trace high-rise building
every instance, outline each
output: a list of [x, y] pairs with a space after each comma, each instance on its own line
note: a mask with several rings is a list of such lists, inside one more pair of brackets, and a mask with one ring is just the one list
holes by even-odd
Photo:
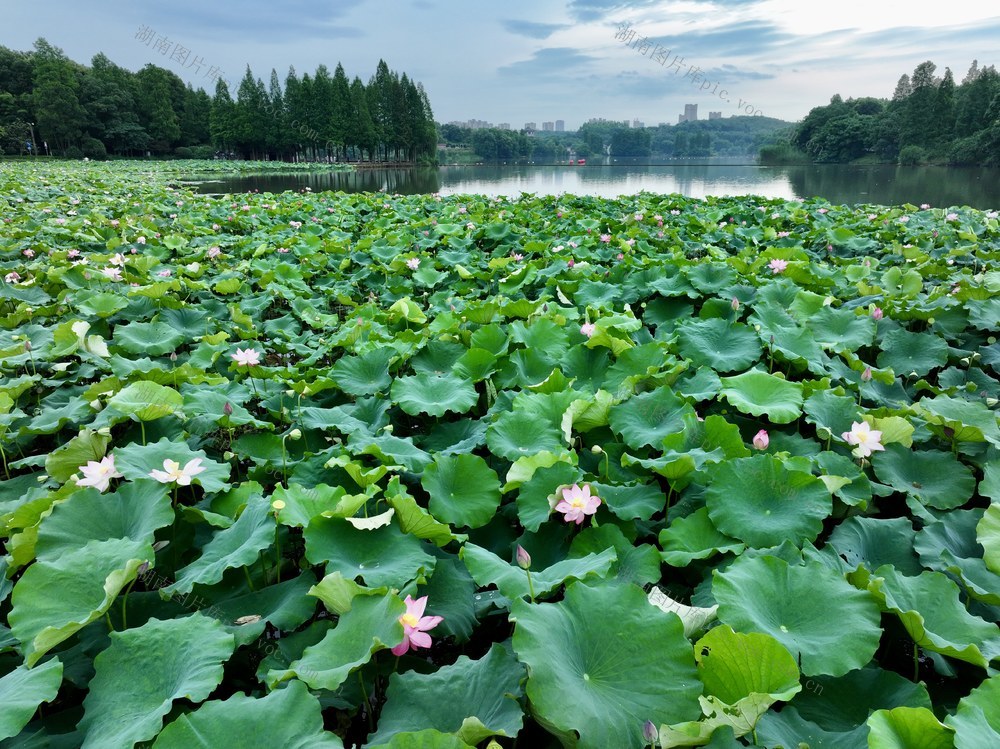
[[554, 131], [554, 121], [542, 122], [542, 127], [543, 131]]
[[709, 120], [716, 120], [722, 118], [722, 111], [709, 111]]
[[555, 122], [555, 132], [565, 132], [565, 124], [564, 120], [558, 119]]
[[698, 104], [685, 104], [685, 117], [686, 121], [698, 121]]
[[526, 122], [524, 126], [524, 130], [533, 132], [537, 129], [536, 124], [535, 122]]
[[510, 123], [504, 122], [502, 122], [497, 125], [497, 129], [504, 130], [510, 130], [511, 128]]
[[644, 123], [636, 118], [633, 119], [631, 127], [634, 129], [640, 129], [645, 127]]

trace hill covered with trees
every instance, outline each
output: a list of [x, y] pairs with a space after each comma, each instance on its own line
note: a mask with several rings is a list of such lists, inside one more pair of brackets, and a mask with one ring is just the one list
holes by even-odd
[[0, 46], [0, 154], [25, 154], [31, 141], [41, 154], [46, 142], [51, 155], [98, 158], [108, 156], [207, 156], [220, 151], [244, 157], [267, 159], [319, 158], [420, 161], [434, 159], [437, 137], [431, 106], [422, 85], [393, 71], [382, 60], [366, 85], [359, 76], [350, 79], [339, 63], [332, 74], [324, 64], [300, 77], [291, 67], [283, 83], [272, 69], [268, 86], [248, 68], [235, 93], [218, 77], [213, 95], [191, 86], [170, 70], [150, 64], [135, 73], [116, 65], [104, 54], [95, 55], [89, 67], [70, 60], [60, 49], [40, 38], [29, 52], [20, 52]]
[[946, 68], [942, 76], [935, 76], [936, 65], [928, 60], [917, 66], [911, 75], [904, 74], [899, 80], [891, 99], [833, 97], [828, 105], [814, 108], [790, 135], [786, 145], [762, 149], [761, 158], [765, 161], [787, 160], [796, 153], [818, 163], [845, 163], [860, 159], [904, 164], [939, 163], [1000, 166], [1000, 76], [993, 65], [981, 68], [975, 60], [960, 84], [956, 85], [952, 71]]

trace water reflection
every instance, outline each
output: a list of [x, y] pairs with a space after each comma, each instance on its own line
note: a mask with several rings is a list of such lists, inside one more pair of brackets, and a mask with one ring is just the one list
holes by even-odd
[[362, 169], [352, 172], [329, 172], [253, 175], [222, 179], [208, 177], [195, 188], [204, 193], [271, 192], [305, 189], [353, 192], [376, 191], [404, 194], [478, 194], [518, 196], [523, 192], [554, 195], [565, 193], [612, 197], [639, 192], [676, 193], [696, 197], [752, 194], [787, 199], [819, 196], [836, 203], [918, 204], [926, 202], [936, 206], [966, 205], [987, 210], [1000, 207], [1000, 169], [970, 168], [825, 165], [771, 167], [734, 163], [682, 163], [660, 164], [623, 162], [579, 166], [557, 165], [478, 165], [412, 169]]

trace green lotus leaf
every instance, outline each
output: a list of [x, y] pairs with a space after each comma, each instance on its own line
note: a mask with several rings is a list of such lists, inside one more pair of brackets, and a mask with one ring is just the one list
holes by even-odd
[[872, 343], [875, 332], [875, 322], [870, 315], [860, 315], [851, 310], [838, 309], [830, 306], [825, 306], [807, 317], [806, 324], [813, 334], [817, 343], [829, 350], [839, 352], [853, 352]]
[[[516, 501], [518, 517], [524, 528], [531, 532], [536, 532], [543, 522], [548, 520], [553, 511], [549, 498], [561, 486], [568, 486], [578, 482], [583, 473], [575, 466], [561, 461], [551, 466], [540, 468], [534, 472], [531, 478], [520, 487]], [[600, 485], [591, 484], [592, 492], [601, 497]]]
[[703, 506], [690, 515], [675, 520], [666, 528], [660, 531], [659, 538], [663, 561], [674, 567], [685, 567], [694, 560], [709, 558], [719, 553], [729, 553], [740, 554], [746, 547], [743, 543], [720, 532], [711, 522], [708, 509]]
[[757, 370], [752, 370], [737, 376], [721, 378], [723, 385], [721, 396], [741, 412], [757, 416], [766, 415], [771, 422], [777, 424], [793, 423], [801, 414], [801, 407], [803, 403], [803, 389], [801, 384], [787, 381], [779, 377]]
[[665, 437], [684, 429], [684, 416], [694, 414], [694, 409], [666, 386], [631, 398], [611, 408], [609, 414], [609, 422], [612, 430], [621, 435], [626, 445], [634, 449], [639, 449], [645, 446], [659, 446]]
[[912, 451], [897, 445], [888, 445], [883, 452], [872, 456], [873, 467], [879, 480], [904, 493], [912, 496], [923, 504], [936, 509], [947, 510], [962, 506], [972, 497], [976, 483], [971, 470], [957, 459], [952, 453], [940, 451]]
[[803, 408], [807, 422], [826, 429], [832, 434], [839, 437], [844, 431], [851, 431], [852, 423], [861, 420], [861, 412], [855, 399], [845, 396], [839, 396], [826, 390], [815, 393], [805, 400]]
[[[165, 437], [156, 442], [143, 445], [132, 443], [123, 448], [115, 448], [116, 466], [127, 480], [149, 479], [152, 470], [164, 470], [164, 460], [172, 460], [177, 462], [183, 467], [192, 460], [200, 458], [204, 471], [193, 476], [192, 483], [200, 485], [205, 492], [220, 492], [229, 488], [230, 466], [211, 460], [204, 450], [192, 450], [185, 441], [173, 441]], [[191, 488], [184, 488], [183, 491], [190, 492]]]
[[988, 442], [1000, 448], [1000, 428], [996, 411], [990, 409], [983, 403], [942, 395], [931, 398], [923, 398], [918, 405], [921, 412], [933, 423], [949, 429], [954, 440], [961, 442]]
[[924, 565], [930, 569], [955, 575], [973, 598], [995, 605], [1000, 605], [1000, 575], [989, 569], [984, 558], [984, 551], [977, 538], [977, 529], [984, 517], [983, 510], [955, 510], [943, 515], [940, 520], [930, 522], [917, 534], [915, 546]]
[[400, 733], [392, 737], [387, 743], [376, 745], [367, 744], [367, 749], [475, 749], [474, 747], [466, 743], [456, 736], [438, 731], [434, 729], [425, 729], [420, 731]]
[[524, 667], [502, 646], [494, 644], [485, 656], [476, 661], [461, 655], [453, 665], [445, 666], [430, 674], [421, 674], [415, 671], [392, 674], [376, 732], [369, 739], [369, 745], [383, 744], [397, 734], [429, 728], [453, 734], [466, 743], [474, 746], [493, 736], [515, 737], [522, 727], [523, 716], [518, 700], [522, 695], [521, 681], [524, 677]]
[[887, 332], [882, 339], [882, 349], [877, 358], [877, 363], [880, 368], [892, 368], [894, 372], [907, 374], [914, 372], [919, 376], [927, 375], [931, 370], [945, 366], [948, 360], [948, 347], [946, 342], [938, 336], [928, 332], [914, 333], [901, 328]]
[[167, 596], [190, 593], [195, 584], [212, 585], [221, 581], [226, 570], [235, 568], [248, 567], [258, 561], [260, 553], [272, 545], [275, 533], [275, 521], [270, 512], [270, 502], [261, 495], [257, 494], [250, 497], [245, 508], [232, 526], [217, 532], [201, 549], [201, 555], [194, 561], [176, 572], [176, 581], [161, 590]]
[[486, 442], [492, 454], [514, 461], [522, 457], [529, 457], [542, 452], [558, 452], [564, 449], [564, 440], [560, 429], [551, 422], [528, 410], [517, 410], [502, 413], [493, 424], [489, 426], [486, 436]]
[[187, 336], [172, 325], [165, 322], [133, 322], [126, 325], [120, 325], [115, 328], [114, 335], [114, 342], [126, 351], [133, 354], [154, 355], [163, 355], [176, 351], [178, 347], [187, 340]]
[[397, 403], [404, 412], [411, 415], [427, 414], [431, 416], [441, 416], [448, 412], [464, 413], [473, 407], [478, 401], [478, 396], [471, 382], [453, 374], [435, 375], [421, 373], [413, 376], [398, 378], [392, 383], [391, 394], [393, 402]]
[[[502, 595], [512, 600], [529, 597], [530, 589], [525, 570], [502, 559], [488, 550], [467, 542], [460, 551], [460, 556], [478, 586], [483, 587], [495, 585]], [[531, 580], [535, 596], [544, 596], [562, 585], [575, 580], [585, 580], [591, 577], [605, 578], [617, 558], [615, 548], [608, 548], [598, 553], [591, 553], [578, 558], [562, 560], [544, 569], [531, 571]]]
[[379, 596], [358, 596], [353, 600], [351, 610], [341, 615], [335, 628], [328, 631], [320, 642], [305, 648], [301, 657], [284, 669], [273, 669], [267, 673], [267, 684], [272, 690], [286, 680], [297, 678], [314, 689], [336, 690], [348, 677], [353, 670], [369, 662], [373, 654], [379, 650], [396, 646], [403, 640], [403, 628], [398, 619], [407, 611], [404, 602], [394, 595]]
[[[741, 558], [723, 572], [713, 571], [712, 592], [719, 605], [719, 619], [738, 631], [770, 634], [798, 658], [803, 675], [811, 676], [826, 674], [838, 676], [865, 665], [875, 653], [881, 636], [879, 608], [872, 596], [851, 586], [844, 578], [819, 563], [793, 566], [780, 559], [769, 556]], [[837, 627], [829, 627], [831, 621], [839, 622]]]
[[646, 544], [633, 545], [617, 525], [603, 525], [599, 527], [588, 527], [574, 538], [569, 551], [569, 558], [577, 558], [592, 554], [598, 554], [612, 547], [617, 555], [617, 559], [609, 571], [609, 575], [622, 582], [644, 586], [660, 580], [660, 555], [652, 545]]
[[425, 509], [417, 504], [415, 498], [402, 487], [396, 475], [389, 482], [385, 494], [391, 508], [395, 510], [400, 529], [407, 534], [423, 540], [428, 540], [441, 548], [454, 540], [464, 541], [466, 536], [462, 534], [455, 534], [448, 525], [439, 522]]
[[955, 749], [977, 749], [983, 747], [1000, 745], [1000, 677], [994, 676], [983, 682], [968, 695], [960, 699], [956, 712], [945, 719], [945, 724], [955, 731]]
[[977, 540], [984, 548], [983, 558], [987, 567], [994, 573], [1000, 575], [1000, 503], [994, 501], [986, 511], [977, 526]]
[[939, 722], [932, 711], [926, 708], [897, 707], [890, 710], [879, 710], [872, 714], [867, 721], [870, 731], [868, 742], [869, 749], [954, 749], [953, 730]]
[[111, 438], [90, 429], [82, 429], [79, 434], [60, 447], [49, 453], [45, 458], [45, 469], [47, 474], [57, 481], [65, 482], [83, 466], [92, 461], [100, 461], [104, 456]]
[[786, 705], [779, 712], [769, 711], [762, 716], [756, 727], [755, 733], [757, 745], [769, 747], [800, 747], [804, 745], [814, 749], [867, 749], [867, 738], [869, 731], [867, 725], [862, 724], [844, 732], [830, 731], [799, 715], [794, 706]]
[[787, 539], [798, 545], [816, 539], [822, 529], [823, 521], [832, 511], [834, 503], [824, 483], [809, 473], [788, 469], [783, 461], [771, 455], [758, 455], [753, 457], [726, 461], [713, 470], [705, 501], [712, 523], [723, 533], [760, 549], [778, 545]]
[[983, 478], [980, 482], [978, 492], [981, 496], [1000, 501], [1000, 460], [992, 460], [987, 462], [983, 469]]
[[708, 367], [719, 373], [745, 370], [759, 360], [762, 351], [757, 334], [743, 323], [731, 323], [718, 317], [713, 319], [685, 321], [676, 328], [679, 336], [678, 346], [681, 354], [697, 367]]
[[[183, 398], [177, 391], [147, 380], [143, 380], [129, 385], [114, 395], [108, 402], [108, 410], [119, 413], [136, 421], [153, 421], [168, 415], [177, 414], [183, 403]], [[106, 416], [107, 410], [102, 413], [102, 421], [111, 421]]]
[[397, 354], [390, 346], [373, 350], [361, 355], [343, 357], [336, 362], [331, 371], [331, 375], [341, 389], [354, 396], [373, 395], [386, 390], [392, 383], [392, 378], [389, 372], [389, 366]]
[[112, 539], [105, 541], [92, 541], [53, 560], [34, 562], [22, 575], [15, 585], [12, 595], [12, 609], [8, 618], [12, 633], [21, 642], [26, 664], [31, 667], [49, 650], [104, 614], [122, 589], [136, 578], [139, 566], [144, 562], [153, 563], [152, 547], [148, 542], [126, 539]]
[[63, 676], [63, 664], [57, 659], [52, 659], [31, 669], [26, 666], [21, 666], [0, 677], [0, 702], [4, 707], [0, 715], [0, 741], [17, 735], [31, 719], [42, 702], [53, 702], [58, 692]]
[[904, 575], [918, 575], [923, 570], [914, 550], [914, 531], [911, 522], [905, 518], [875, 518], [854, 516], [839, 524], [830, 535], [827, 545], [853, 570], [859, 565], [865, 565], [871, 572], [888, 563]]
[[140, 627], [110, 634], [111, 644], [94, 659], [95, 672], [84, 704], [85, 714], [79, 725], [85, 736], [82, 746], [86, 749], [131, 749], [136, 742], [151, 740], [161, 729], [162, 719], [171, 709], [173, 701], [183, 699], [195, 703], [205, 700], [223, 679], [223, 664], [233, 654], [235, 639], [215, 620], [196, 614], [185, 618], [162, 621], [153, 618]]
[[[697, 719], [700, 712], [697, 698], [701, 690], [690, 644], [684, 637], [680, 619], [650, 606], [640, 588], [630, 585], [607, 585], [593, 588], [578, 582], [568, 588], [564, 599], [558, 603], [530, 604], [515, 600], [511, 618], [516, 622], [512, 646], [529, 671], [526, 691], [532, 710], [543, 725], [569, 738], [576, 731], [580, 749], [615, 747], [640, 749], [645, 746], [641, 728], [647, 719], [658, 725]], [[615, 612], [613, 617], [601, 612]]]
[[400, 590], [413, 580], [433, 572], [436, 558], [428, 553], [426, 544], [413, 535], [405, 534], [393, 524], [373, 530], [359, 530], [344, 519], [319, 517], [314, 519], [304, 531], [306, 557], [311, 564], [327, 563], [326, 573], [340, 572], [348, 581], [360, 576], [368, 587], [392, 586]]
[[276, 486], [271, 496], [272, 503], [277, 501], [285, 503], [277, 513], [277, 518], [283, 525], [302, 528], [308, 525], [313, 518], [323, 515], [332, 516], [353, 515], [356, 510], [351, 502], [344, 502], [347, 492], [340, 486], [332, 487], [322, 484], [308, 488], [292, 481], [287, 487], [280, 485]]
[[922, 648], [986, 668], [991, 659], [1000, 654], [1000, 627], [970, 614], [961, 601], [958, 585], [942, 573], [925, 571], [918, 576], [906, 577], [890, 566], [882, 566], [872, 575], [858, 575], [858, 583], [864, 583], [877, 599], [884, 610], [896, 614], [913, 641]]
[[857, 727], [863, 725], [872, 712], [881, 709], [890, 709], [901, 706], [931, 708], [931, 701], [926, 688], [922, 683], [915, 683], [895, 672], [884, 670], [872, 664], [864, 668], [851, 671], [839, 677], [818, 676], [807, 681], [805, 687], [792, 701], [791, 706], [804, 718], [830, 731], [850, 732]]
[[221, 746], [238, 747], [260, 746], [281, 747], [285, 749], [343, 749], [343, 742], [335, 734], [325, 731], [320, 703], [300, 681], [291, 681], [286, 688], [276, 690], [259, 699], [238, 694], [227, 699], [205, 702], [197, 710], [181, 716], [166, 726], [153, 744], [153, 749], [216, 749]]
[[429, 510], [438, 520], [452, 525], [473, 528], [481, 527], [491, 520], [499, 507], [501, 498], [499, 477], [488, 465], [484, 459], [476, 455], [465, 454], [454, 456], [439, 456], [424, 471], [421, 477], [421, 485], [430, 497]]
[[56, 561], [60, 555], [73, 551], [90, 541], [104, 541], [116, 539], [128, 539], [152, 545], [155, 531], [171, 524], [175, 518], [166, 486], [151, 480], [139, 480], [121, 484], [115, 492], [103, 494], [92, 488], [81, 489], [71, 495], [66, 501], [55, 504], [51, 513], [41, 524], [35, 549], [37, 559]]
[[73, 304], [80, 312], [101, 318], [109, 317], [123, 310], [129, 306], [129, 301], [119, 294], [101, 292], [88, 295], [78, 295]]
[[[658, 486], [654, 484], [619, 484], [613, 485], [596, 482], [590, 482], [592, 492], [597, 494], [613, 514], [624, 520], [638, 519], [643, 520], [648, 520], [657, 512], [661, 511], [666, 503], [666, 497]], [[575, 481], [565, 481], [561, 483], [571, 484]]]

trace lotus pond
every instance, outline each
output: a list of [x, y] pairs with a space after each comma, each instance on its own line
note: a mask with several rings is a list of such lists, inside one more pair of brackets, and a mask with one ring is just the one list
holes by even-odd
[[1000, 222], [995, 214], [964, 208], [848, 206], [744, 197], [700, 200], [644, 193], [622, 198], [271, 194], [218, 198], [171, 187], [157, 166], [0, 164], [0, 447], [0, 739], [5, 747], [513, 747], [792, 747], [967, 749], [1000, 746], [1000, 381]]

